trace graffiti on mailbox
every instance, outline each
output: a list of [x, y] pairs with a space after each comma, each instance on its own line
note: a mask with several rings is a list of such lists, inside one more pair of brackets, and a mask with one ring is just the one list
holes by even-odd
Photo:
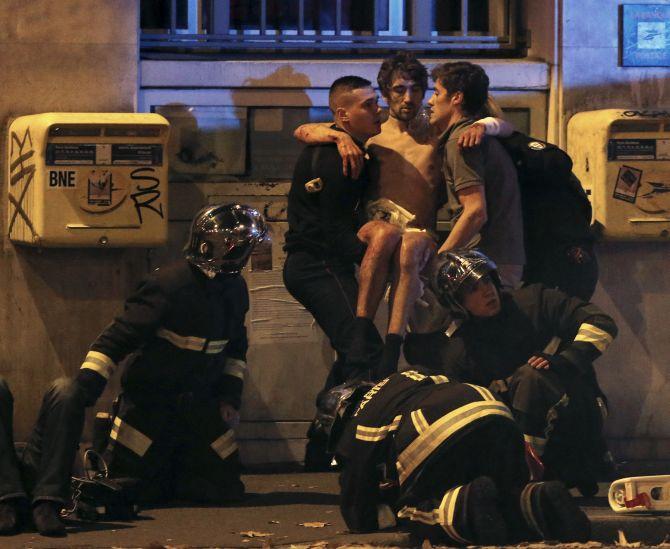
[[[160, 183], [159, 179], [152, 174], [155, 174], [155, 169], [151, 167], [134, 169], [131, 173], [131, 181], [138, 182], [134, 192], [130, 196], [133, 201], [138, 217], [140, 224], [143, 224], [143, 211], [147, 210], [156, 214], [163, 219], [163, 205], [161, 201], [161, 192], [159, 187]], [[143, 181], [143, 184], [138, 183]]]

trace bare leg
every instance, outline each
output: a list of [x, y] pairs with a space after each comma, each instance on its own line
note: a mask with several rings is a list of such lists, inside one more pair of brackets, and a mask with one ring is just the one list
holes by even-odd
[[384, 221], [375, 220], [367, 223], [359, 230], [358, 237], [367, 244], [367, 249], [360, 266], [359, 277], [359, 289], [356, 316], [373, 319], [384, 293], [391, 259], [395, 250], [401, 239], [400, 229]]
[[435, 251], [436, 245], [434, 241], [426, 232], [408, 232], [403, 235], [399, 257], [399, 273], [397, 286], [395, 290], [388, 329], [388, 333], [397, 334], [402, 336], [405, 334], [409, 313], [412, 306], [421, 295], [421, 283], [419, 279], [419, 274]]
[[387, 222], [375, 220], [367, 223], [359, 230], [358, 237], [367, 244], [367, 249], [359, 270], [359, 289], [352, 341], [347, 358], [348, 363], [363, 364], [370, 362], [369, 343], [371, 334], [376, 333], [373, 323], [374, 316], [384, 293], [391, 258], [401, 239], [401, 230]]
[[432, 238], [425, 233], [412, 231], [404, 233], [401, 245], [396, 253], [394, 279], [392, 287], [393, 295], [390, 319], [382, 357], [380, 362], [375, 370], [375, 379], [386, 377], [396, 371], [410, 310], [416, 300], [420, 297], [422, 289], [419, 274], [435, 251], [436, 246]]

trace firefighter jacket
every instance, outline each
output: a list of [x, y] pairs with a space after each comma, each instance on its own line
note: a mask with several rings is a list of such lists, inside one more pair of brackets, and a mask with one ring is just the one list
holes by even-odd
[[445, 374], [460, 380], [488, 386], [492, 381], [506, 378], [533, 356], [543, 352], [554, 357], [557, 362], [576, 368], [576, 372], [593, 378], [592, 362], [601, 355], [617, 335], [617, 328], [613, 320], [595, 305], [567, 295], [557, 290], [535, 284], [511, 292], [501, 291], [502, 312], [491, 318], [471, 318], [461, 323], [454, 321], [446, 332], [447, 340], [440, 345], [439, 364], [425, 364], [444, 370]]
[[[452, 382], [444, 375], [425, 375], [414, 369], [386, 377], [366, 393], [345, 428], [337, 448], [338, 460], [344, 463], [340, 478], [341, 492], [341, 513], [351, 531], [370, 531], [390, 525], [380, 522], [388, 505], [397, 510], [397, 503], [403, 499], [422, 496], [411, 493], [422, 468], [430, 464], [459, 439], [479, 426], [492, 421], [504, 422], [516, 429], [510, 410], [483, 387]], [[380, 486], [398, 485], [398, 490], [380, 490]]]
[[108, 380], [117, 364], [132, 353], [122, 379], [123, 388], [136, 399], [164, 399], [187, 392], [219, 398], [239, 408], [244, 375], [246, 368], [247, 337], [244, 322], [249, 303], [246, 283], [240, 275], [219, 275], [211, 280], [184, 259], [151, 273], [125, 302], [124, 312], [107, 327], [93, 343], [81, 367], [81, 371], [90, 370]]

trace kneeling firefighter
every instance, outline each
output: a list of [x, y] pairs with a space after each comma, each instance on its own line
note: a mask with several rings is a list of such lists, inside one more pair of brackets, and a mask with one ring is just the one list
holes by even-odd
[[[62, 536], [67, 533], [59, 515], [69, 497], [72, 467], [84, 424], [85, 407], [95, 404], [118, 362], [135, 352], [122, 379], [123, 391], [106, 452], [110, 476], [119, 479], [83, 483], [94, 510], [103, 503], [125, 506], [133, 500], [138, 478], [141, 500], [175, 497], [197, 501], [218, 502], [241, 498], [245, 487], [240, 480], [238, 455], [231, 425], [237, 421], [244, 374], [247, 343], [244, 320], [248, 305], [247, 287], [240, 273], [254, 247], [266, 234], [265, 222], [256, 210], [240, 205], [209, 206], [196, 214], [183, 260], [151, 274], [127, 300], [124, 311], [93, 343], [76, 377], [56, 379], [45, 394], [34, 429], [18, 457], [13, 446], [13, 397], [7, 383], [0, 378], [0, 535], [14, 534], [28, 525], [30, 515], [40, 535]], [[133, 494], [118, 493], [125, 486], [133, 486]]]
[[428, 375], [416, 369], [394, 374], [376, 384], [353, 382], [335, 388], [323, 395], [319, 404], [321, 429], [327, 432], [341, 464], [341, 512], [350, 530], [359, 532], [372, 531], [400, 524], [422, 539], [454, 545], [500, 545], [524, 540], [553, 539], [564, 541], [586, 541], [590, 534], [590, 522], [559, 481], [530, 483], [524, 455], [523, 437], [509, 409], [484, 387], [452, 382], [444, 375]]
[[244, 321], [248, 306], [248, 290], [240, 273], [254, 248], [267, 235], [263, 217], [250, 207], [232, 204], [209, 206], [201, 210], [193, 220], [189, 240], [184, 249], [185, 259], [152, 272], [126, 301], [124, 311], [92, 344], [78, 375], [88, 389], [89, 405], [96, 401], [117, 364], [131, 353], [135, 353], [122, 376], [122, 390], [104, 456], [111, 478], [132, 477], [140, 479], [139, 500], [145, 502], [176, 499], [212, 503], [223, 503], [240, 499], [244, 493], [237, 448], [232, 427], [240, 420], [238, 412], [246, 367], [247, 337]]
[[558, 478], [571, 487], [575, 486], [585, 495], [595, 495], [598, 479], [606, 480], [611, 474], [612, 462], [602, 434], [603, 421], [607, 414], [606, 399], [598, 384], [592, 362], [602, 354], [616, 336], [617, 330], [614, 320], [594, 305], [538, 284], [510, 291], [500, 289], [496, 266], [487, 256], [475, 250], [458, 250], [441, 254], [436, 261], [431, 283], [434, 292], [451, 315], [452, 322], [445, 331], [431, 334], [415, 334], [406, 341], [405, 355], [411, 364], [429, 367], [460, 381], [487, 386], [508, 404], [524, 434], [529, 452], [540, 459], [536, 461], [535, 478]]

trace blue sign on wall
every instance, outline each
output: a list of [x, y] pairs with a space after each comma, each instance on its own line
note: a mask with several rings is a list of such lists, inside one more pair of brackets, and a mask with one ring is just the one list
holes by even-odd
[[659, 67], [670, 66], [670, 4], [628, 4], [622, 6], [621, 19], [621, 44], [620, 48], [622, 66], [652, 66]]

